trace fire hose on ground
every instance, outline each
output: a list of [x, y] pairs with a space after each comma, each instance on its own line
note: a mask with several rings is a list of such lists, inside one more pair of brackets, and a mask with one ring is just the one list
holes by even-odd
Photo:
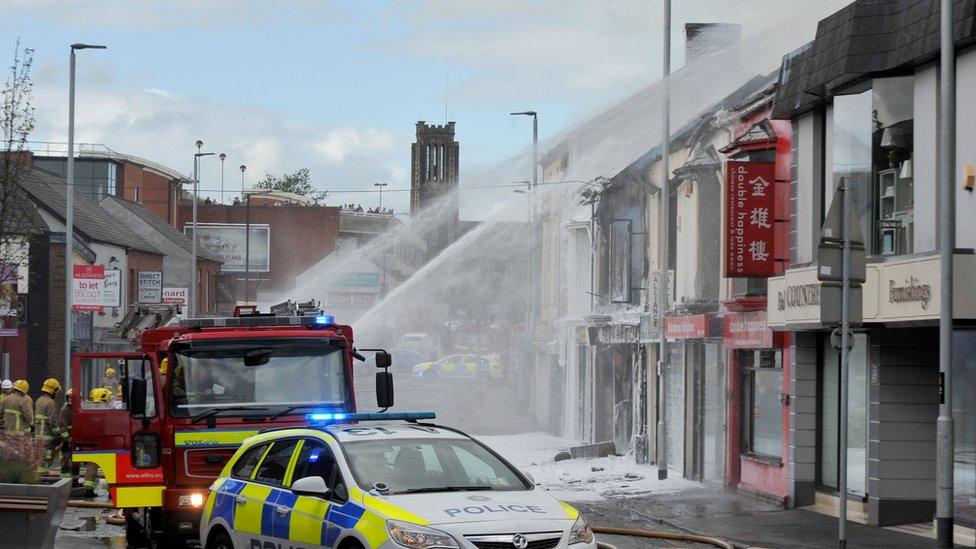
[[[719, 539], [701, 535], [673, 532], [611, 527], [591, 526], [593, 533], [635, 537], [661, 539], [706, 544], [725, 549], [735, 549], [734, 544]], [[602, 547], [613, 547], [607, 544], [598, 543]]]

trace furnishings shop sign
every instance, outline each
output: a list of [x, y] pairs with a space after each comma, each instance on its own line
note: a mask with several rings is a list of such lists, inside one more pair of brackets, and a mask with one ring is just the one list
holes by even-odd
[[775, 274], [774, 242], [775, 238], [775, 171], [773, 163], [728, 161], [726, 171], [725, 238], [724, 243], [725, 277], [769, 277]]

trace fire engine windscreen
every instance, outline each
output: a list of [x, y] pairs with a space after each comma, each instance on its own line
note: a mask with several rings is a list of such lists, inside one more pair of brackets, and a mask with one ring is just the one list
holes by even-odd
[[[263, 414], [274, 406], [319, 405], [326, 407], [343, 407], [348, 399], [344, 348], [334, 342], [325, 340], [266, 339], [257, 343], [253, 340], [237, 341], [196, 341], [175, 350], [171, 396], [174, 416], [198, 415], [212, 409], [231, 407], [260, 407]], [[238, 411], [242, 415], [248, 414], [247, 409]]]

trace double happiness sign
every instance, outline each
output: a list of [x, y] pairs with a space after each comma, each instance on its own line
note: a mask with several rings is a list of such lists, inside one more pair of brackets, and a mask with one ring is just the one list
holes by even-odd
[[775, 172], [773, 163], [765, 163], [731, 161], [727, 162], [726, 184], [726, 200], [725, 277], [768, 277], [775, 275], [774, 239], [775, 233], [774, 207], [775, 203]]

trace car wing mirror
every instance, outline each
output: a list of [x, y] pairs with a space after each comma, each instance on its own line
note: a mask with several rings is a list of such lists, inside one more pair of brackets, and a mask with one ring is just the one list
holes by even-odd
[[376, 393], [377, 407], [384, 409], [392, 407], [394, 403], [394, 395], [393, 374], [385, 370], [376, 374]]
[[290, 490], [295, 494], [301, 496], [307, 496], [325, 499], [330, 495], [330, 491], [326, 484], [325, 480], [320, 476], [311, 476], [301, 478], [293, 482]]

